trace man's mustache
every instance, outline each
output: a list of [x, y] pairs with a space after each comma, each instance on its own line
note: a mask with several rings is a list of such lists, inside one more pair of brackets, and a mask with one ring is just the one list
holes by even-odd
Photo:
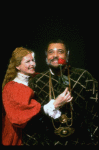
[[58, 62], [58, 58], [56, 57], [52, 59], [51, 58], [50, 63], [57, 60]]

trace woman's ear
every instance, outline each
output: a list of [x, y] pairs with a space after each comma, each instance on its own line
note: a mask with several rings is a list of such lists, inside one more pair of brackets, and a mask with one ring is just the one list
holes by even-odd
[[16, 66], [16, 69], [20, 70], [20, 66]]

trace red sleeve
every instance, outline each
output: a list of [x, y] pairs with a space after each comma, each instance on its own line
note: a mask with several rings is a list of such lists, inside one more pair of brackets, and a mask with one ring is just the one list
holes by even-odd
[[20, 127], [27, 123], [32, 117], [39, 113], [40, 109], [41, 109], [41, 105], [37, 101], [33, 99], [34, 93], [32, 89], [27, 86], [23, 85], [24, 84], [19, 84], [13, 81], [12, 81], [8, 83], [4, 88], [2, 95], [4, 108], [5, 108], [6, 114], [10, 121], [13, 125], [16, 125]]

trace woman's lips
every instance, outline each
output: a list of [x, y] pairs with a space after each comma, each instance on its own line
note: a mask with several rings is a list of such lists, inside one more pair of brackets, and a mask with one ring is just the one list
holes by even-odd
[[35, 68], [29, 68], [29, 70], [35, 70]]

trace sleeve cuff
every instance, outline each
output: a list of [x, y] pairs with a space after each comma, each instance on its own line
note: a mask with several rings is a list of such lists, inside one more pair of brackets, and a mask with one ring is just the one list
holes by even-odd
[[45, 105], [43, 106], [44, 112], [54, 119], [56, 119], [60, 117], [61, 116], [61, 112], [57, 109], [56, 110], [53, 104], [55, 100], [53, 99], [51, 99], [51, 101]]

